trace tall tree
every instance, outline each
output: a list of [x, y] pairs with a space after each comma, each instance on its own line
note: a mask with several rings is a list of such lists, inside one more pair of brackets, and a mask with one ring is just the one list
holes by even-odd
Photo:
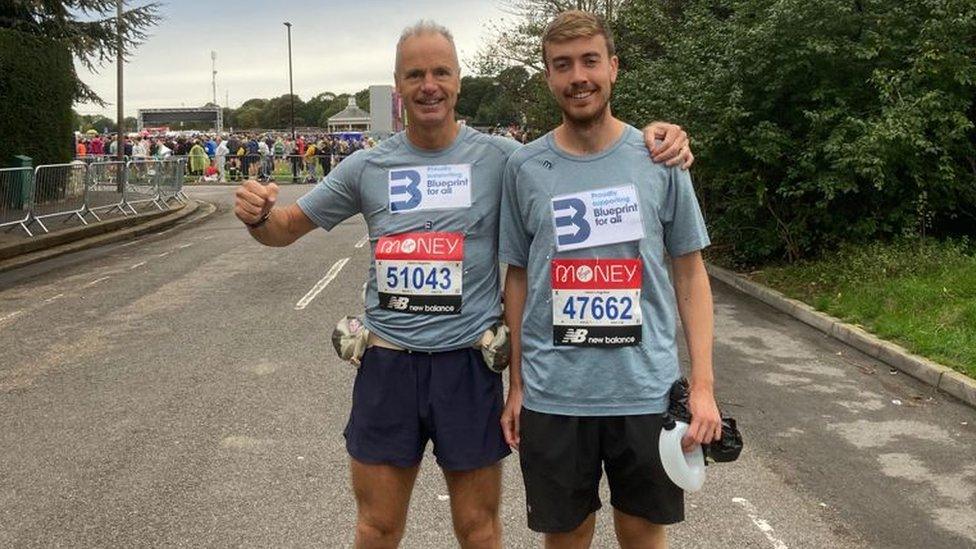
[[[10, 28], [27, 34], [40, 36], [63, 43], [88, 70], [95, 71], [106, 63], [115, 61], [119, 52], [117, 39], [116, 0], [2, 0], [0, 4], [0, 28]], [[162, 20], [158, 13], [161, 4], [154, 2], [122, 11], [122, 54], [127, 57], [146, 39], [148, 29]], [[104, 106], [105, 102], [74, 73], [75, 100], [96, 103]]]
[[541, 37], [549, 21], [556, 15], [564, 11], [575, 9], [597, 13], [609, 21], [613, 21], [623, 0], [500, 0], [501, 9], [510, 17], [489, 24], [487, 35], [480, 49], [469, 63], [481, 75], [496, 75], [508, 66], [521, 66], [532, 72], [540, 71], [544, 69], [541, 57]]

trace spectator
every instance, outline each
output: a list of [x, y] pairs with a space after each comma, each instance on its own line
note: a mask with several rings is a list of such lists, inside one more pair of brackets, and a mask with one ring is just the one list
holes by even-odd
[[202, 175], [204, 170], [209, 164], [209, 158], [198, 140], [194, 140], [193, 144], [189, 152], [189, 161], [190, 173], [193, 175]]

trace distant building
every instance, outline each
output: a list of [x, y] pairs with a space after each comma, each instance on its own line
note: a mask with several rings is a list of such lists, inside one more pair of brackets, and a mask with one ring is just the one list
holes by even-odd
[[328, 132], [358, 131], [365, 132], [370, 131], [370, 114], [357, 106], [356, 101], [354, 96], [350, 96], [348, 102], [348, 106], [338, 113], [328, 119]]

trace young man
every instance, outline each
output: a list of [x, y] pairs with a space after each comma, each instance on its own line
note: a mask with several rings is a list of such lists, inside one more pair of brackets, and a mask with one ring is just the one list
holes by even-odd
[[[510, 452], [502, 434], [500, 420], [503, 403], [501, 375], [491, 372], [473, 345], [501, 316], [497, 248], [502, 171], [517, 142], [485, 135], [455, 122], [454, 109], [460, 89], [459, 65], [451, 34], [439, 25], [423, 21], [405, 30], [397, 46], [394, 79], [411, 121], [406, 131], [347, 158], [297, 204], [274, 209], [278, 187], [249, 181], [238, 189], [235, 211], [257, 241], [270, 246], [286, 246], [318, 226], [329, 229], [353, 215], [362, 214], [367, 224], [374, 261], [369, 271], [364, 322], [373, 335], [357, 373], [349, 422], [345, 430], [358, 513], [356, 547], [396, 547], [403, 533], [410, 496], [427, 440], [434, 441], [434, 452], [447, 480], [455, 533], [462, 547], [502, 547], [499, 511], [501, 469], [499, 461]], [[677, 162], [691, 162], [680, 128], [667, 126]]]
[[[719, 415], [713, 394], [711, 293], [700, 252], [709, 242], [688, 172], [653, 164], [647, 156], [641, 132], [612, 117], [609, 101], [618, 66], [611, 35], [601, 17], [574, 10], [552, 20], [542, 40], [547, 82], [564, 115], [561, 126], [511, 155], [504, 176], [499, 258], [509, 265], [505, 286], [506, 319], [513, 334], [509, 395], [502, 421], [508, 443], [520, 449], [530, 528], [546, 534], [546, 547], [588, 547], [592, 539], [602, 466], [608, 474], [617, 537], [621, 547], [666, 547], [665, 525], [683, 520], [683, 493], [663, 472], [657, 446], [670, 387], [679, 376], [676, 339], [675, 297], [691, 356], [691, 410], [693, 417], [685, 447], [720, 437]], [[672, 259], [674, 288], [668, 278], [665, 254]]]

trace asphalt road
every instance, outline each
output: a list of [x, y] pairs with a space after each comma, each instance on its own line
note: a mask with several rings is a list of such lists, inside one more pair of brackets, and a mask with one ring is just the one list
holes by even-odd
[[[362, 220], [357, 216], [328, 233], [319, 230], [284, 250], [265, 248], [251, 240], [231, 212], [232, 187], [191, 187], [189, 196], [218, 205], [218, 211], [202, 222], [183, 224], [164, 233], [80, 253], [0, 275], [0, 547], [146, 547], [151, 546], [350, 547], [355, 516], [341, 431], [346, 421], [354, 370], [335, 357], [328, 337], [336, 317], [361, 311], [360, 292], [370, 257]], [[717, 392], [722, 405], [738, 418], [748, 446], [738, 463], [710, 466], [704, 490], [687, 498], [687, 521], [670, 529], [672, 547], [735, 548], [867, 547], [944, 548], [976, 547], [976, 411], [715, 282]], [[432, 460], [426, 459], [413, 498], [404, 548], [454, 547], [445, 484]], [[506, 459], [503, 512], [506, 547], [538, 547], [541, 540], [524, 526], [524, 503], [516, 457]], [[606, 496], [594, 547], [615, 547]], [[294, 201], [308, 186], [283, 186], [282, 202]]]

